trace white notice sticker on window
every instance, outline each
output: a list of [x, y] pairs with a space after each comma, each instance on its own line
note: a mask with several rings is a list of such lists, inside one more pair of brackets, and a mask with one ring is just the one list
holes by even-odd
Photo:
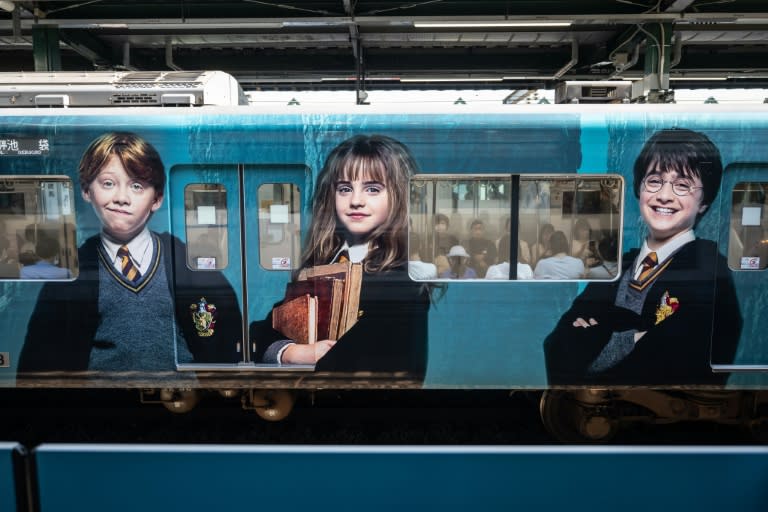
[[741, 264], [740, 269], [751, 269], [760, 270], [760, 257], [742, 257], [740, 262]]
[[761, 207], [748, 206], [744, 206], [742, 210], [742, 226], [761, 226]]
[[290, 258], [286, 257], [272, 257], [272, 270], [290, 270]]
[[274, 224], [286, 224], [290, 222], [290, 213], [288, 205], [276, 204], [272, 204], [270, 207], [270, 222]]
[[197, 224], [216, 224], [216, 210], [215, 206], [198, 206], [197, 211]]

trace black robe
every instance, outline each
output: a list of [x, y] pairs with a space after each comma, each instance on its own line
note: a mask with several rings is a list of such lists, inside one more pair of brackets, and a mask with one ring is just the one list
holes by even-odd
[[[591, 283], [575, 301], [544, 342], [548, 380], [551, 385], [721, 385], [726, 383], [728, 373], [714, 373], [711, 367], [712, 341], [715, 340], [714, 360], [723, 365], [733, 361], [741, 331], [742, 321], [731, 276], [725, 258], [718, 253], [716, 243], [698, 238], [680, 248], [672, 257], [672, 261], [650, 286], [640, 314], [615, 305], [620, 280], [610, 283]], [[614, 366], [601, 372], [589, 372], [590, 367], [614, 333], [632, 329], [647, 331], [628, 355]], [[677, 310], [657, 324], [657, 310], [665, 292], [678, 301]], [[587, 328], [575, 327], [571, 324], [577, 318], [596, 318], [598, 325]], [[632, 265], [639, 251], [635, 249], [624, 257], [624, 272], [631, 272]]]
[[[347, 331], [315, 366], [315, 371], [342, 372], [382, 372], [393, 373], [404, 372], [410, 378], [422, 379], [426, 371], [427, 355], [427, 328], [430, 299], [428, 290], [423, 283], [411, 281], [405, 267], [387, 272], [364, 273], [361, 287], [360, 306], [361, 315], [355, 325]], [[271, 328], [271, 312], [265, 320], [252, 323], [250, 331], [251, 340], [256, 343], [255, 361], [261, 361], [270, 344], [286, 337]]]

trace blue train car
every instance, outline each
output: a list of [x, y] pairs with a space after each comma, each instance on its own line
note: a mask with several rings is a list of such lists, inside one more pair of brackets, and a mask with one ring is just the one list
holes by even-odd
[[[709, 419], [765, 427], [768, 378], [768, 346], [764, 318], [768, 257], [768, 117], [763, 106], [605, 105], [519, 106], [440, 112], [367, 106], [314, 108], [296, 106], [273, 112], [247, 107], [8, 109], [0, 113], [0, 327], [0, 386], [116, 387], [158, 390], [155, 397], [173, 410], [187, 410], [199, 390], [214, 389], [240, 395], [265, 418], [280, 418], [290, 410], [293, 392], [323, 388], [384, 388], [545, 390], [540, 409], [547, 427], [563, 439], [603, 439], [624, 419]], [[656, 261], [647, 272], [641, 264], [651, 252]], [[339, 261], [342, 247], [353, 261]], [[303, 293], [291, 285], [304, 281]]]

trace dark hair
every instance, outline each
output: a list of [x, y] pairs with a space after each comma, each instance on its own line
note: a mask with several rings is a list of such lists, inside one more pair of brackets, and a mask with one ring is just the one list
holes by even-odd
[[565, 234], [561, 231], [555, 231], [552, 235], [550, 239], [550, 246], [552, 254], [565, 253], [567, 254], [569, 252], [568, 247], [568, 242]]
[[720, 152], [707, 136], [701, 133], [685, 129], [673, 128], [658, 131], [652, 135], [644, 145], [634, 164], [634, 195], [639, 198], [642, 182], [650, 170], [657, 170], [664, 172], [675, 171], [680, 177], [693, 178], [699, 177], [703, 185], [702, 205], [709, 205], [714, 201], [719, 189], [723, 170]]
[[[509, 261], [510, 257], [510, 253], [511, 239], [510, 235], [506, 234], [501, 237], [499, 241], [498, 254], [498, 258], [500, 262]], [[518, 259], [520, 259], [520, 247], [518, 243]]]
[[55, 256], [59, 253], [60, 246], [57, 240], [48, 236], [39, 236], [35, 249], [36, 255], [43, 259], [49, 259]]
[[541, 226], [539, 232], [539, 243], [545, 244], [544, 235], [547, 231], [551, 236], [555, 231], [554, 227], [551, 223], [546, 223]]
[[440, 223], [445, 223], [447, 227], [448, 226], [450, 225], [449, 219], [447, 215], [440, 213], [439, 213], [435, 215], [434, 220], [434, 225], [436, 225]]
[[78, 168], [81, 190], [86, 191], [112, 155], [117, 157], [131, 178], [143, 181], [152, 186], [157, 196], [163, 196], [166, 177], [163, 163], [156, 149], [149, 143], [134, 133], [126, 132], [110, 132], [102, 135], [93, 141], [84, 152]]
[[574, 239], [578, 235], [579, 231], [585, 230], [588, 231], [588, 237], [591, 236], [591, 232], [592, 230], [591, 226], [587, 220], [583, 218], [580, 218], [575, 221], [574, 226]]
[[618, 248], [617, 239], [615, 236], [607, 236], [600, 240], [597, 248], [599, 255], [602, 260], [606, 261], [613, 262], [617, 261], [618, 252]]
[[476, 225], [480, 225], [484, 227], [484, 222], [480, 219], [475, 219], [471, 222], [470, 226], [470, 230], [476, 226]]
[[344, 141], [331, 151], [318, 177], [313, 198], [313, 214], [301, 260], [300, 269], [320, 264], [328, 263], [344, 242], [343, 225], [338, 220], [335, 207], [335, 196], [336, 186], [339, 181], [361, 179], [366, 176], [382, 183], [387, 187], [389, 200], [389, 214], [384, 223], [373, 230], [367, 237], [371, 247], [364, 264], [366, 271], [380, 271], [389, 270], [407, 262], [408, 205], [409, 195], [408, 191], [410, 176], [417, 171], [416, 162], [407, 147], [397, 140], [381, 135], [357, 135]]

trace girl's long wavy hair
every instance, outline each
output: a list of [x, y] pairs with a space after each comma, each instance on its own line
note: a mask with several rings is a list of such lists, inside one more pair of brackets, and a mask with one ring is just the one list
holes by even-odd
[[417, 169], [415, 161], [407, 147], [397, 140], [381, 135], [357, 135], [339, 144], [329, 155], [318, 177], [313, 198], [313, 215], [302, 255], [300, 268], [329, 263], [345, 241], [346, 232], [336, 213], [335, 202], [336, 186], [338, 182], [362, 179], [379, 181], [387, 188], [389, 202], [389, 212], [385, 222], [378, 226], [368, 234], [365, 240], [369, 243], [369, 251], [364, 263], [365, 272], [385, 271], [407, 264], [408, 203], [409, 178]]

